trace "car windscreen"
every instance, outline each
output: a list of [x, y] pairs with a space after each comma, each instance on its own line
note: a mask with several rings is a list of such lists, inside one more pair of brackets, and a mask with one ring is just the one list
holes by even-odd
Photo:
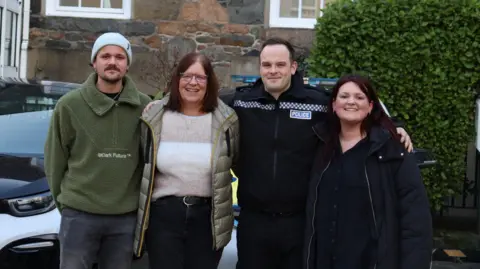
[[31, 182], [41, 178], [45, 177], [44, 168], [44, 146], [48, 130], [50, 119], [53, 112], [50, 110], [48, 111], [31, 112], [6, 115], [0, 115], [0, 178], [5, 184], [5, 180], [20, 180], [26, 182]]
[[43, 156], [45, 142], [47, 134], [51, 116], [53, 112], [51, 109], [47, 111], [44, 111], [21, 113], [5, 115], [0, 115], [0, 154], [6, 154], [18, 156]]
[[0, 85], [0, 115], [12, 114], [36, 111], [50, 110], [53, 109], [56, 103], [61, 96], [67, 92], [73, 89], [73, 85], [71, 87], [67, 84], [54, 84], [50, 85], [32, 84], [7, 84], [5, 85]]

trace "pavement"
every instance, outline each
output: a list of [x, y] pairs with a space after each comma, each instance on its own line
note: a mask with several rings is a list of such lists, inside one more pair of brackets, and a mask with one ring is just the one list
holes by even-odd
[[[218, 269], [234, 269], [237, 261], [236, 238], [236, 231], [234, 230], [232, 235], [232, 239], [230, 243], [225, 247], [223, 254], [222, 259], [219, 265]], [[434, 261], [433, 264], [432, 269], [480, 269], [480, 263], [464, 263], [446, 262]], [[134, 265], [132, 269], [148, 269], [148, 262], [145, 256], [141, 260], [135, 261]]]

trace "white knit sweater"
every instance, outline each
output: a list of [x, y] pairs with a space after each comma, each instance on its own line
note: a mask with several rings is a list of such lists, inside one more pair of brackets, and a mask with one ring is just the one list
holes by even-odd
[[210, 159], [211, 155], [211, 131], [212, 117], [211, 113], [201, 116], [194, 117], [166, 110], [162, 119], [162, 126], [156, 164], [158, 171], [155, 178], [155, 183], [153, 195], [153, 199], [170, 195], [179, 196], [190, 196], [211, 197], [212, 193], [212, 187], [211, 180], [212, 176]]

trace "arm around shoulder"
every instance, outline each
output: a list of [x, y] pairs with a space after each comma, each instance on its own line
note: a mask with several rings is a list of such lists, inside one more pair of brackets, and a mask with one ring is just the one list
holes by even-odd
[[424, 186], [422, 177], [414, 156], [412, 153], [405, 153], [404, 159], [397, 172], [395, 180], [398, 203], [399, 207], [398, 212], [400, 228], [400, 258], [400, 269], [408, 269], [412, 268], [425, 269], [429, 269], [431, 261], [433, 233], [431, 213], [427, 194]]

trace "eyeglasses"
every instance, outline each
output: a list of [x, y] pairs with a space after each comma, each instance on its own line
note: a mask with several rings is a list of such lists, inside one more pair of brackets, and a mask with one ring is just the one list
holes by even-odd
[[180, 79], [187, 83], [191, 82], [194, 77], [196, 81], [196, 82], [200, 84], [205, 84], [207, 81], [208, 76], [204, 75], [190, 74], [181, 73], [180, 75], [181, 77]]

